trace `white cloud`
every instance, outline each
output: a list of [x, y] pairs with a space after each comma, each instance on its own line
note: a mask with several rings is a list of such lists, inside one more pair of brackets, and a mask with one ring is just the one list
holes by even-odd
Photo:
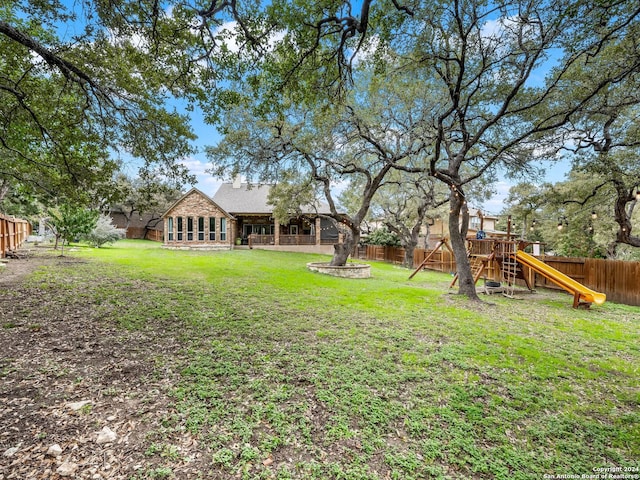
[[508, 198], [509, 190], [513, 185], [506, 181], [502, 180], [497, 182], [493, 185], [495, 189], [495, 193], [489, 201], [483, 202], [483, 209], [488, 213], [494, 214], [498, 214], [504, 209], [505, 205], [506, 198]]
[[209, 166], [207, 162], [196, 158], [190, 157], [181, 160], [180, 164], [184, 165], [192, 174], [197, 175], [205, 175], [206, 173], [205, 171]]
[[240, 50], [240, 45], [238, 42], [237, 25], [238, 25], [236, 21], [229, 21], [224, 23], [219, 27], [214, 32], [216, 36], [220, 36], [224, 37], [226, 46], [228, 50], [234, 53], [238, 53]]
[[222, 183], [222, 181], [208, 173], [206, 171], [210, 166], [208, 162], [194, 157], [187, 157], [179, 162], [188, 169], [190, 173], [196, 177], [196, 183], [192, 185], [211, 197], [214, 194]]
[[198, 177], [198, 182], [194, 186], [200, 190], [207, 195], [212, 196], [216, 193], [220, 186], [224, 182], [209, 175], [205, 177]]
[[486, 21], [481, 30], [482, 37], [487, 38], [494, 38], [498, 37], [502, 34], [504, 22], [504, 18], [498, 18], [498, 19]]

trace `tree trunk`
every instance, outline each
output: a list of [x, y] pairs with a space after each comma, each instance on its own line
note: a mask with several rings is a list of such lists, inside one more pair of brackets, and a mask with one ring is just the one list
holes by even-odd
[[334, 247], [334, 255], [330, 263], [331, 266], [344, 266], [346, 263], [348, 258], [352, 252], [354, 247], [359, 241], [359, 233], [351, 230], [347, 230], [344, 234], [343, 243], [335, 244]]
[[404, 247], [405, 251], [404, 266], [409, 269], [413, 268], [414, 260], [414, 251], [416, 247], [416, 245], [412, 243]]
[[614, 206], [614, 218], [618, 226], [615, 243], [620, 244], [626, 244], [635, 247], [640, 247], [640, 237], [631, 235], [633, 226], [631, 220], [636, 202], [633, 191], [628, 189], [622, 181], [614, 181], [617, 194], [616, 200]]
[[424, 238], [424, 249], [427, 250], [429, 249], [429, 244], [430, 230], [430, 226], [429, 222], [426, 222], [426, 230]]
[[4, 180], [3, 179], [0, 183], [0, 202], [2, 202], [8, 193], [10, 188], [8, 182]]
[[[468, 226], [468, 212], [462, 196], [456, 194], [453, 189], [450, 198], [449, 230], [451, 245], [454, 255], [457, 267], [458, 283], [459, 288], [458, 293], [462, 295], [466, 295], [469, 299], [479, 301], [467, 252], [466, 243], [466, 234]], [[460, 214], [462, 211], [462, 226], [460, 223]]]

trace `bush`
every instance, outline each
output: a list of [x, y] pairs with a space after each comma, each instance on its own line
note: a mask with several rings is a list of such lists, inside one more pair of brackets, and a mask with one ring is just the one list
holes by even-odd
[[396, 247], [400, 246], [400, 242], [396, 234], [390, 231], [385, 228], [381, 228], [376, 230], [368, 236], [364, 241], [364, 243], [369, 245], [390, 246]]
[[101, 215], [98, 219], [96, 226], [94, 228], [90, 233], [86, 235], [85, 240], [91, 245], [98, 248], [108, 243], [112, 243], [120, 239], [125, 237], [126, 231], [123, 229], [115, 227], [112, 223], [112, 219], [107, 215]]

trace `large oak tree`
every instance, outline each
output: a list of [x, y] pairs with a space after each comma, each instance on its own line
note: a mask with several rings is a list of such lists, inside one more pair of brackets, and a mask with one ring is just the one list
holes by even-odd
[[[358, 87], [339, 99], [325, 97], [322, 102], [308, 109], [290, 102], [290, 109], [260, 114], [256, 112], [260, 107], [261, 101], [243, 103], [225, 116], [225, 138], [218, 147], [208, 150], [216, 174], [241, 175], [262, 181], [297, 183], [297, 187], [279, 185], [274, 189], [273, 202], [289, 204], [293, 212], [298, 204], [311, 202], [307, 192], [319, 191], [321, 199], [329, 205], [330, 215], [343, 234], [343, 242], [334, 245], [333, 265], [344, 265], [359, 240], [361, 227], [370, 209], [372, 199], [387, 182], [390, 174], [393, 170], [421, 171], [428, 137], [425, 132], [432, 107], [413, 80], [405, 75], [397, 75], [386, 86], [382, 80], [389, 80], [391, 76], [381, 78], [368, 69], [357, 80]], [[338, 206], [336, 189], [339, 183], [348, 183], [357, 190], [349, 212]], [[321, 96], [316, 94], [315, 101], [320, 102]]]

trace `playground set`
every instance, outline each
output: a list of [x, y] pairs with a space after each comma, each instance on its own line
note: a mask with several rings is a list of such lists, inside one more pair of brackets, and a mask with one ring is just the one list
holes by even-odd
[[[531, 244], [523, 241], [505, 240], [480, 238], [468, 240], [468, 256], [471, 266], [474, 282], [477, 283], [481, 278], [485, 281], [482, 291], [487, 294], [500, 293], [512, 299], [516, 291], [516, 280], [522, 280], [530, 292], [534, 292], [534, 274], [539, 274], [573, 295], [573, 308], [583, 307], [587, 308], [594, 303], [599, 305], [605, 302], [607, 295], [592, 290], [563, 273], [548, 265], [543, 261], [524, 251]], [[421, 270], [440, 263], [435, 260], [436, 252], [447, 250], [454, 256], [447, 238], [443, 238], [409, 277], [410, 280]], [[454, 286], [458, 279], [456, 274], [449, 288]]]

